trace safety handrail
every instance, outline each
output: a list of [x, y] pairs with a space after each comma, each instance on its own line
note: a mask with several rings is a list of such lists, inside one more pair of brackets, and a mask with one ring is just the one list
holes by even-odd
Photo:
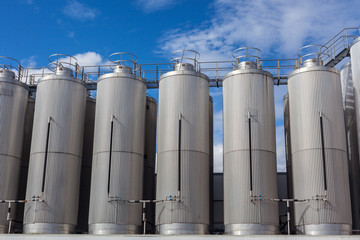
[[126, 52], [116, 52], [111, 54], [110, 54], [108, 58], [109, 60], [113, 65], [110, 66], [111, 69], [114, 69], [114, 66], [119, 66], [119, 65], [123, 66], [127, 66], [131, 68], [134, 74], [137, 72], [137, 56], [134, 54]]
[[199, 63], [200, 54], [196, 51], [192, 50], [182, 49], [181, 50], [177, 50], [171, 53], [170, 56], [170, 61], [178, 64], [187, 63], [193, 64], [194, 67], [196, 71], [200, 72], [200, 68]]
[[4, 56], [0, 56], [0, 68], [1, 68], [13, 71], [15, 74], [17, 80], [20, 81], [22, 80], [24, 68], [22, 66], [19, 61], [13, 58], [8, 57]]
[[[261, 56], [262, 52], [260, 49], [253, 47], [241, 47], [233, 51], [232, 55], [236, 60], [236, 62], [237, 66], [240, 62], [245, 61], [249, 61], [254, 62], [258, 65], [261, 60]], [[238, 55], [239, 54], [241, 55]]]
[[329, 55], [328, 57], [323, 59], [323, 61], [325, 64], [336, 58], [338, 54], [342, 52], [344, 50], [349, 50], [350, 46], [354, 39], [358, 37], [360, 34], [360, 28], [356, 27], [358, 28], [345, 28], [334, 36], [327, 42], [323, 45], [327, 47]]

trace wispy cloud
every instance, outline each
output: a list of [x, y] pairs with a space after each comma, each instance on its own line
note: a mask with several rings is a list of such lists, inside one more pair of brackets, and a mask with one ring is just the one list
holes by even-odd
[[[31, 57], [21, 60], [21, 64], [26, 68], [35, 68], [37, 69], [29, 69], [26, 71], [26, 75], [24, 77], [23, 81], [29, 83], [30, 79], [30, 75], [33, 75], [33, 79], [36, 83], [42, 76], [50, 74], [54, 74], [53, 73], [48, 67], [40, 68], [36, 68], [37, 67], [36, 56], [31, 56]], [[90, 66], [103, 65], [108, 64], [108, 61], [99, 54], [95, 52], [89, 52], [91, 51], [83, 53], [79, 53], [72, 55], [77, 59], [77, 63], [81, 66]], [[59, 61], [65, 62], [69, 63], [70, 62], [68, 57], [63, 57], [65, 58], [60, 58]], [[92, 72], [97, 71], [97, 67], [93, 68], [86, 68], [87, 71], [91, 71]], [[71, 63], [74, 63], [72, 59]]]
[[67, 5], [64, 7], [63, 12], [65, 15], [73, 19], [82, 21], [91, 20], [95, 19], [99, 14], [100, 13], [98, 9], [94, 8], [91, 8], [75, 0], [70, 0], [72, 1], [67, 1]]
[[330, 0], [318, 0], [320, 1], [306, 0], [301, 1], [293, 0], [256, 0], [252, 1], [242, 0], [215, 0], [212, 6], [214, 11], [210, 20], [210, 24], [205, 24], [201, 27], [196, 27], [189, 30], [173, 29], [165, 33], [161, 38], [159, 44], [160, 50], [167, 53], [179, 49], [191, 49], [199, 51], [202, 55], [201, 60], [231, 58], [231, 51], [240, 46], [254, 46], [262, 49], [265, 55], [275, 53], [280, 56], [290, 57], [295, 57], [298, 49], [306, 43], [323, 43], [333, 35], [341, 30], [345, 27], [359, 26], [360, 15], [358, 13], [360, 6], [360, 1], [354, 0], [346, 0], [342, 1]]
[[276, 127], [276, 144], [277, 164], [277, 168], [278, 172], [286, 172], [286, 163], [285, 146], [284, 127], [283, 125]]
[[148, 13], [157, 11], [167, 9], [173, 6], [177, 3], [179, 3], [179, 1], [171, 0], [137, 0], [135, 4], [145, 12]]
[[25, 68], [33, 68], [37, 66], [37, 62], [36, 60], [37, 56], [31, 56], [31, 57], [23, 59], [20, 61], [22, 66]]
[[88, 52], [75, 54], [74, 57], [78, 60], [78, 64], [82, 66], [93, 66], [100, 65], [105, 63], [105, 59], [99, 54], [95, 52], [90, 52], [90, 51]]
[[25, 2], [24, 0], [25, 4], [29, 5], [31, 9], [32, 9], [34, 13], [38, 13], [40, 12], [40, 8], [36, 5], [34, 0], [25, 0]]

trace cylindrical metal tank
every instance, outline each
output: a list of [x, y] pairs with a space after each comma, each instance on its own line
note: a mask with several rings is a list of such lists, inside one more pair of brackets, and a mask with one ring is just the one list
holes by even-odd
[[341, 92], [340, 76], [338, 70], [323, 66], [320, 57], [304, 61], [302, 67], [290, 73], [288, 77], [289, 101], [290, 110], [291, 154], [293, 181], [293, 190], [294, 198], [300, 201], [294, 203], [295, 215], [295, 223], [298, 233], [312, 235], [351, 234], [351, 212], [346, 144]]
[[340, 73], [342, 90], [345, 124], [347, 147], [348, 160], [349, 168], [349, 178], [350, 188], [351, 202], [353, 230], [357, 230], [356, 233], [360, 230], [360, 167], [359, 160], [358, 141], [357, 128], [355, 104], [355, 97], [354, 86], [352, 77], [351, 62], [347, 62], [341, 69]]
[[175, 70], [162, 75], [159, 84], [159, 103], [157, 171], [156, 199], [165, 201], [156, 203], [156, 230], [161, 234], [204, 234], [208, 232], [209, 218], [209, 82], [208, 77], [198, 71], [192, 64], [184, 63], [182, 60], [175, 65]]
[[[270, 234], [275, 234], [278, 230], [278, 203], [270, 200], [277, 198], [277, 176], [276, 153], [274, 94], [273, 78], [271, 74], [258, 68], [255, 61], [240, 61], [241, 55], [238, 59], [238, 68], [224, 76], [223, 83], [223, 118], [224, 140], [224, 215], [225, 233], [235, 235]], [[245, 50], [254, 48], [241, 48], [235, 51]]]
[[212, 96], [209, 96], [209, 232], [212, 233], [214, 229], [213, 225], [214, 223], [214, 215], [213, 196], [214, 191], [213, 176], [214, 165], [213, 150], [213, 100]]
[[[283, 97], [284, 117], [284, 124], [285, 144], [286, 162], [287, 184], [287, 194], [288, 194], [287, 198], [289, 199], [293, 199], [293, 189], [292, 172], [291, 151], [291, 139], [290, 126], [289, 99], [289, 95], [288, 93]], [[294, 233], [295, 231], [294, 209], [294, 204], [291, 200], [291, 202], [289, 202], [290, 208], [290, 233]]]
[[[24, 129], [23, 144], [20, 175], [18, 193], [18, 199], [23, 201], [26, 197], [26, 190], [28, 171], [29, 162], [30, 156], [30, 152], [32, 133], [33, 123], [35, 104], [35, 97], [29, 97], [28, 100], [27, 108], [26, 112]], [[18, 203], [16, 207], [16, 219], [18, 223], [16, 227], [16, 232], [22, 232], [23, 227], [22, 222], [24, 214], [24, 203]]]
[[80, 233], [84, 233], [88, 232], [88, 225], [89, 205], [90, 197], [91, 175], [92, 159], [93, 147], [94, 133], [95, 115], [96, 99], [89, 97], [87, 97], [86, 103], [85, 118], [83, 140], [82, 162], [81, 169], [80, 186], [79, 195], [78, 218], [77, 223], [76, 232]]
[[[28, 89], [25, 83], [18, 80], [14, 72], [6, 65], [1, 64], [0, 67], [0, 200], [17, 200], [18, 187], [21, 165], [23, 134], [28, 98]], [[0, 203], [0, 233], [8, 233], [8, 228], [7, 214], [8, 210], [8, 203]], [[12, 211], [11, 218], [15, 218], [15, 205], [12, 203]]]
[[105, 74], [98, 79], [97, 90], [97, 103], [95, 119], [95, 128], [90, 201], [89, 224], [89, 233], [96, 234], [133, 234], [142, 232], [142, 203], [130, 203], [129, 200], [141, 200], [143, 195], [143, 176], [144, 154], [145, 128], [146, 90], [145, 79], [135, 75], [131, 67], [123, 65], [120, 61], [114, 60], [119, 65], [115, 65], [113, 73]]
[[28, 201], [25, 205], [24, 220], [24, 233], [70, 233], [74, 232], [77, 221], [79, 190], [81, 163], [86, 95], [86, 87], [83, 81], [73, 76], [73, 72], [69, 67], [64, 67], [67, 62], [61, 62], [60, 55], [51, 55], [49, 59], [56, 58], [54, 74], [48, 75], [41, 78], [37, 85], [33, 130], [31, 149], [26, 195]]
[[[157, 102], [153, 97], [147, 96], [146, 99], [146, 114], [145, 141], [144, 164], [143, 194], [143, 200], [155, 200], [155, 170], [156, 148], [156, 136], [157, 114]], [[146, 203], [146, 233], [155, 233], [155, 207], [153, 203]]]

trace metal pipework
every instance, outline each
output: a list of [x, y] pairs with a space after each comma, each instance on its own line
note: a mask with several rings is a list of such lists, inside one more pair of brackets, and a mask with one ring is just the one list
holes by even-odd
[[176, 201], [178, 202], [182, 201], [180, 199], [175, 197], [172, 201], [171, 195], [170, 197], [169, 196], [170, 200], [169, 199], [163, 200], [123, 200], [117, 197], [110, 197], [110, 200], [107, 202], [114, 202], [133, 203], [142, 203], [142, 212], [143, 230], [143, 234], [146, 234], [146, 224], [147, 220], [146, 215], [146, 203], [153, 203], [170, 202]]
[[323, 115], [321, 111], [319, 112], [320, 126], [321, 142], [322, 152], [323, 170], [324, 185], [325, 197], [327, 194], [327, 181], [326, 168], [326, 164], [325, 147], [324, 137], [323, 122]]
[[48, 153], [49, 141], [50, 132], [51, 122], [52, 119], [50, 115], [48, 122], [47, 129], [46, 141], [45, 148], [44, 162], [43, 173], [42, 183], [41, 192], [44, 193], [45, 184], [46, 176], [47, 160]]
[[179, 123], [178, 140], [178, 193], [177, 195], [180, 199], [181, 193], [181, 127], [182, 115], [180, 112], [179, 117]]
[[110, 195], [110, 187], [111, 171], [111, 160], [112, 154], [113, 138], [113, 125], [114, 127], [113, 123], [114, 123], [113, 121], [115, 117], [114, 115], [111, 115], [111, 119], [110, 136], [109, 153], [108, 175], [108, 179], [107, 190], [109, 197]]
[[250, 194], [251, 200], [252, 202], [253, 192], [253, 187], [252, 170], [252, 155], [251, 138], [251, 115], [249, 111], [248, 114], [248, 118], [249, 130], [248, 135], [249, 133], [249, 170], [250, 186]]
[[12, 223], [13, 219], [11, 217], [11, 204], [14, 203], [24, 203], [28, 201], [25, 200], [0, 200], [0, 203], [8, 203], [8, 207], [7, 216], [6, 220], [9, 222], [8, 227], [8, 234], [12, 233], [11, 232]]

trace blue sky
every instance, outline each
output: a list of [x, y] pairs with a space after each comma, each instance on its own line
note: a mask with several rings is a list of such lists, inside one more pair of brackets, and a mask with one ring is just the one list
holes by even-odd
[[[360, 25], [360, 0], [316, 0], [254, 0], [250, 1], [240, 0], [176, 0], [149, 0], [119, 1], [74, 0], [64, 1], [34, 0], [2, 0], [0, 28], [2, 32], [0, 42], [2, 47], [0, 55], [16, 58], [26, 67], [42, 67], [48, 64], [47, 58], [52, 53], [63, 53], [73, 55], [78, 58], [80, 65], [95, 65], [105, 63], [109, 54], [120, 51], [124, 51], [136, 54], [139, 62], [168, 62], [170, 52], [180, 49], [193, 49], [201, 54], [200, 60], [231, 60], [231, 51], [242, 46], [252, 46], [262, 49], [264, 59], [285, 58], [296, 58], [297, 50], [303, 45], [324, 43], [345, 27], [356, 27]], [[214, 98], [214, 137], [215, 171], [222, 172], [222, 89], [211, 88], [210, 93]], [[285, 171], [282, 97], [287, 91], [287, 86], [275, 87], [275, 98], [278, 171]], [[150, 90], [150, 94], [157, 97], [157, 90]]]

